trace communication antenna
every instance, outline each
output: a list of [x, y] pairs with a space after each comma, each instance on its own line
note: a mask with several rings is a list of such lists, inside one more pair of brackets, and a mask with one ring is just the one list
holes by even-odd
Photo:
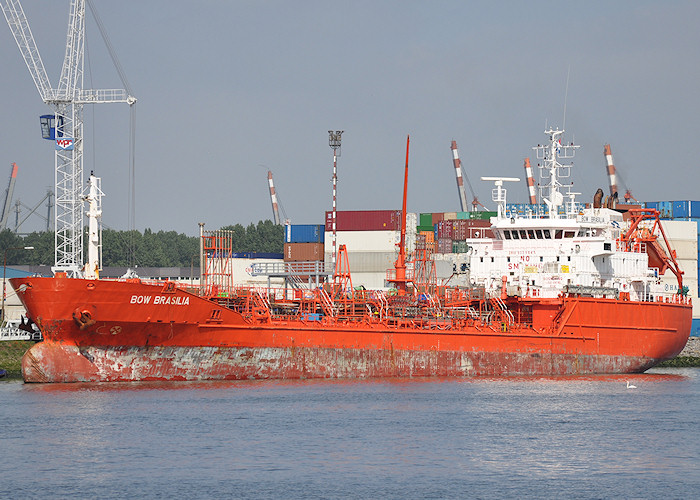
[[568, 96], [569, 77], [570, 75], [570, 66], [569, 64], [567, 71], [567, 75], [565, 91], [564, 107], [562, 129], [566, 130], [566, 112]]

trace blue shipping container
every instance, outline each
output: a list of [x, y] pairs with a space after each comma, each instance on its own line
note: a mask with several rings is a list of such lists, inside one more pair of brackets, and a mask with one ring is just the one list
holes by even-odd
[[649, 209], [653, 209], [658, 210], [658, 202], [646, 202], [645, 204], [645, 208]]
[[285, 228], [285, 243], [325, 243], [325, 225], [310, 225], [287, 225]]
[[690, 217], [695, 218], [700, 218], [700, 201], [690, 201]]
[[667, 201], [659, 201], [657, 209], [660, 213], [660, 217], [665, 219], [669, 219], [673, 218], [673, 202]]
[[673, 201], [673, 210], [672, 214], [674, 219], [686, 219], [690, 217], [690, 201]]

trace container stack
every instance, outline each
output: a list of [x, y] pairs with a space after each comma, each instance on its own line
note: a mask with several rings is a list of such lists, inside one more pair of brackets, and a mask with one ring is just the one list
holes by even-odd
[[[496, 212], [456, 212], [422, 213], [419, 216], [418, 234], [424, 236], [427, 242], [436, 242], [435, 252], [440, 254], [463, 253], [467, 252], [469, 246], [465, 240], [476, 238], [488, 238], [493, 237], [493, 233], [490, 229], [490, 218], [496, 216]], [[432, 232], [432, 239], [427, 235]]]
[[[689, 287], [689, 292], [693, 299], [693, 323], [691, 335], [700, 336], [700, 302], [698, 298], [700, 291], [698, 280], [698, 269], [700, 242], [700, 201], [681, 200], [679, 201], [665, 201], [645, 202], [644, 207], [658, 210], [671, 247], [676, 251], [676, 258], [682, 271], [684, 286]], [[675, 277], [668, 271], [662, 279], [667, 289], [672, 291], [677, 285]]]
[[325, 230], [324, 225], [292, 225], [290, 224], [285, 226], [284, 262], [291, 262], [322, 261], [324, 257], [324, 244]]
[[[337, 246], [345, 245], [348, 253], [348, 261], [354, 286], [362, 285], [368, 288], [385, 288], [386, 271], [394, 266], [398, 253], [398, 247], [401, 237], [401, 227], [402, 219], [400, 210], [371, 210], [367, 211], [336, 211], [336, 228]], [[326, 212], [325, 259], [327, 264], [333, 261], [332, 212]], [[415, 248], [417, 220], [416, 214], [407, 213], [406, 247], [409, 253]]]

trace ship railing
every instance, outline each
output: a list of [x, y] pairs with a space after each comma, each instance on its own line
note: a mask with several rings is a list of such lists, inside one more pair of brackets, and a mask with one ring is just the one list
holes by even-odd
[[617, 251], [633, 253], [647, 253], [647, 247], [645, 242], [628, 242], [618, 239], [616, 241], [616, 249]]

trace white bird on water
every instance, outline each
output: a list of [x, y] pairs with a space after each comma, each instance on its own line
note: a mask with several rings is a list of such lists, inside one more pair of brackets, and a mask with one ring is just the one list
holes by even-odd
[[630, 389], [635, 389], [638, 388], [634, 385], [630, 384], [629, 380], [628, 382], [627, 380], [627, 388]]

